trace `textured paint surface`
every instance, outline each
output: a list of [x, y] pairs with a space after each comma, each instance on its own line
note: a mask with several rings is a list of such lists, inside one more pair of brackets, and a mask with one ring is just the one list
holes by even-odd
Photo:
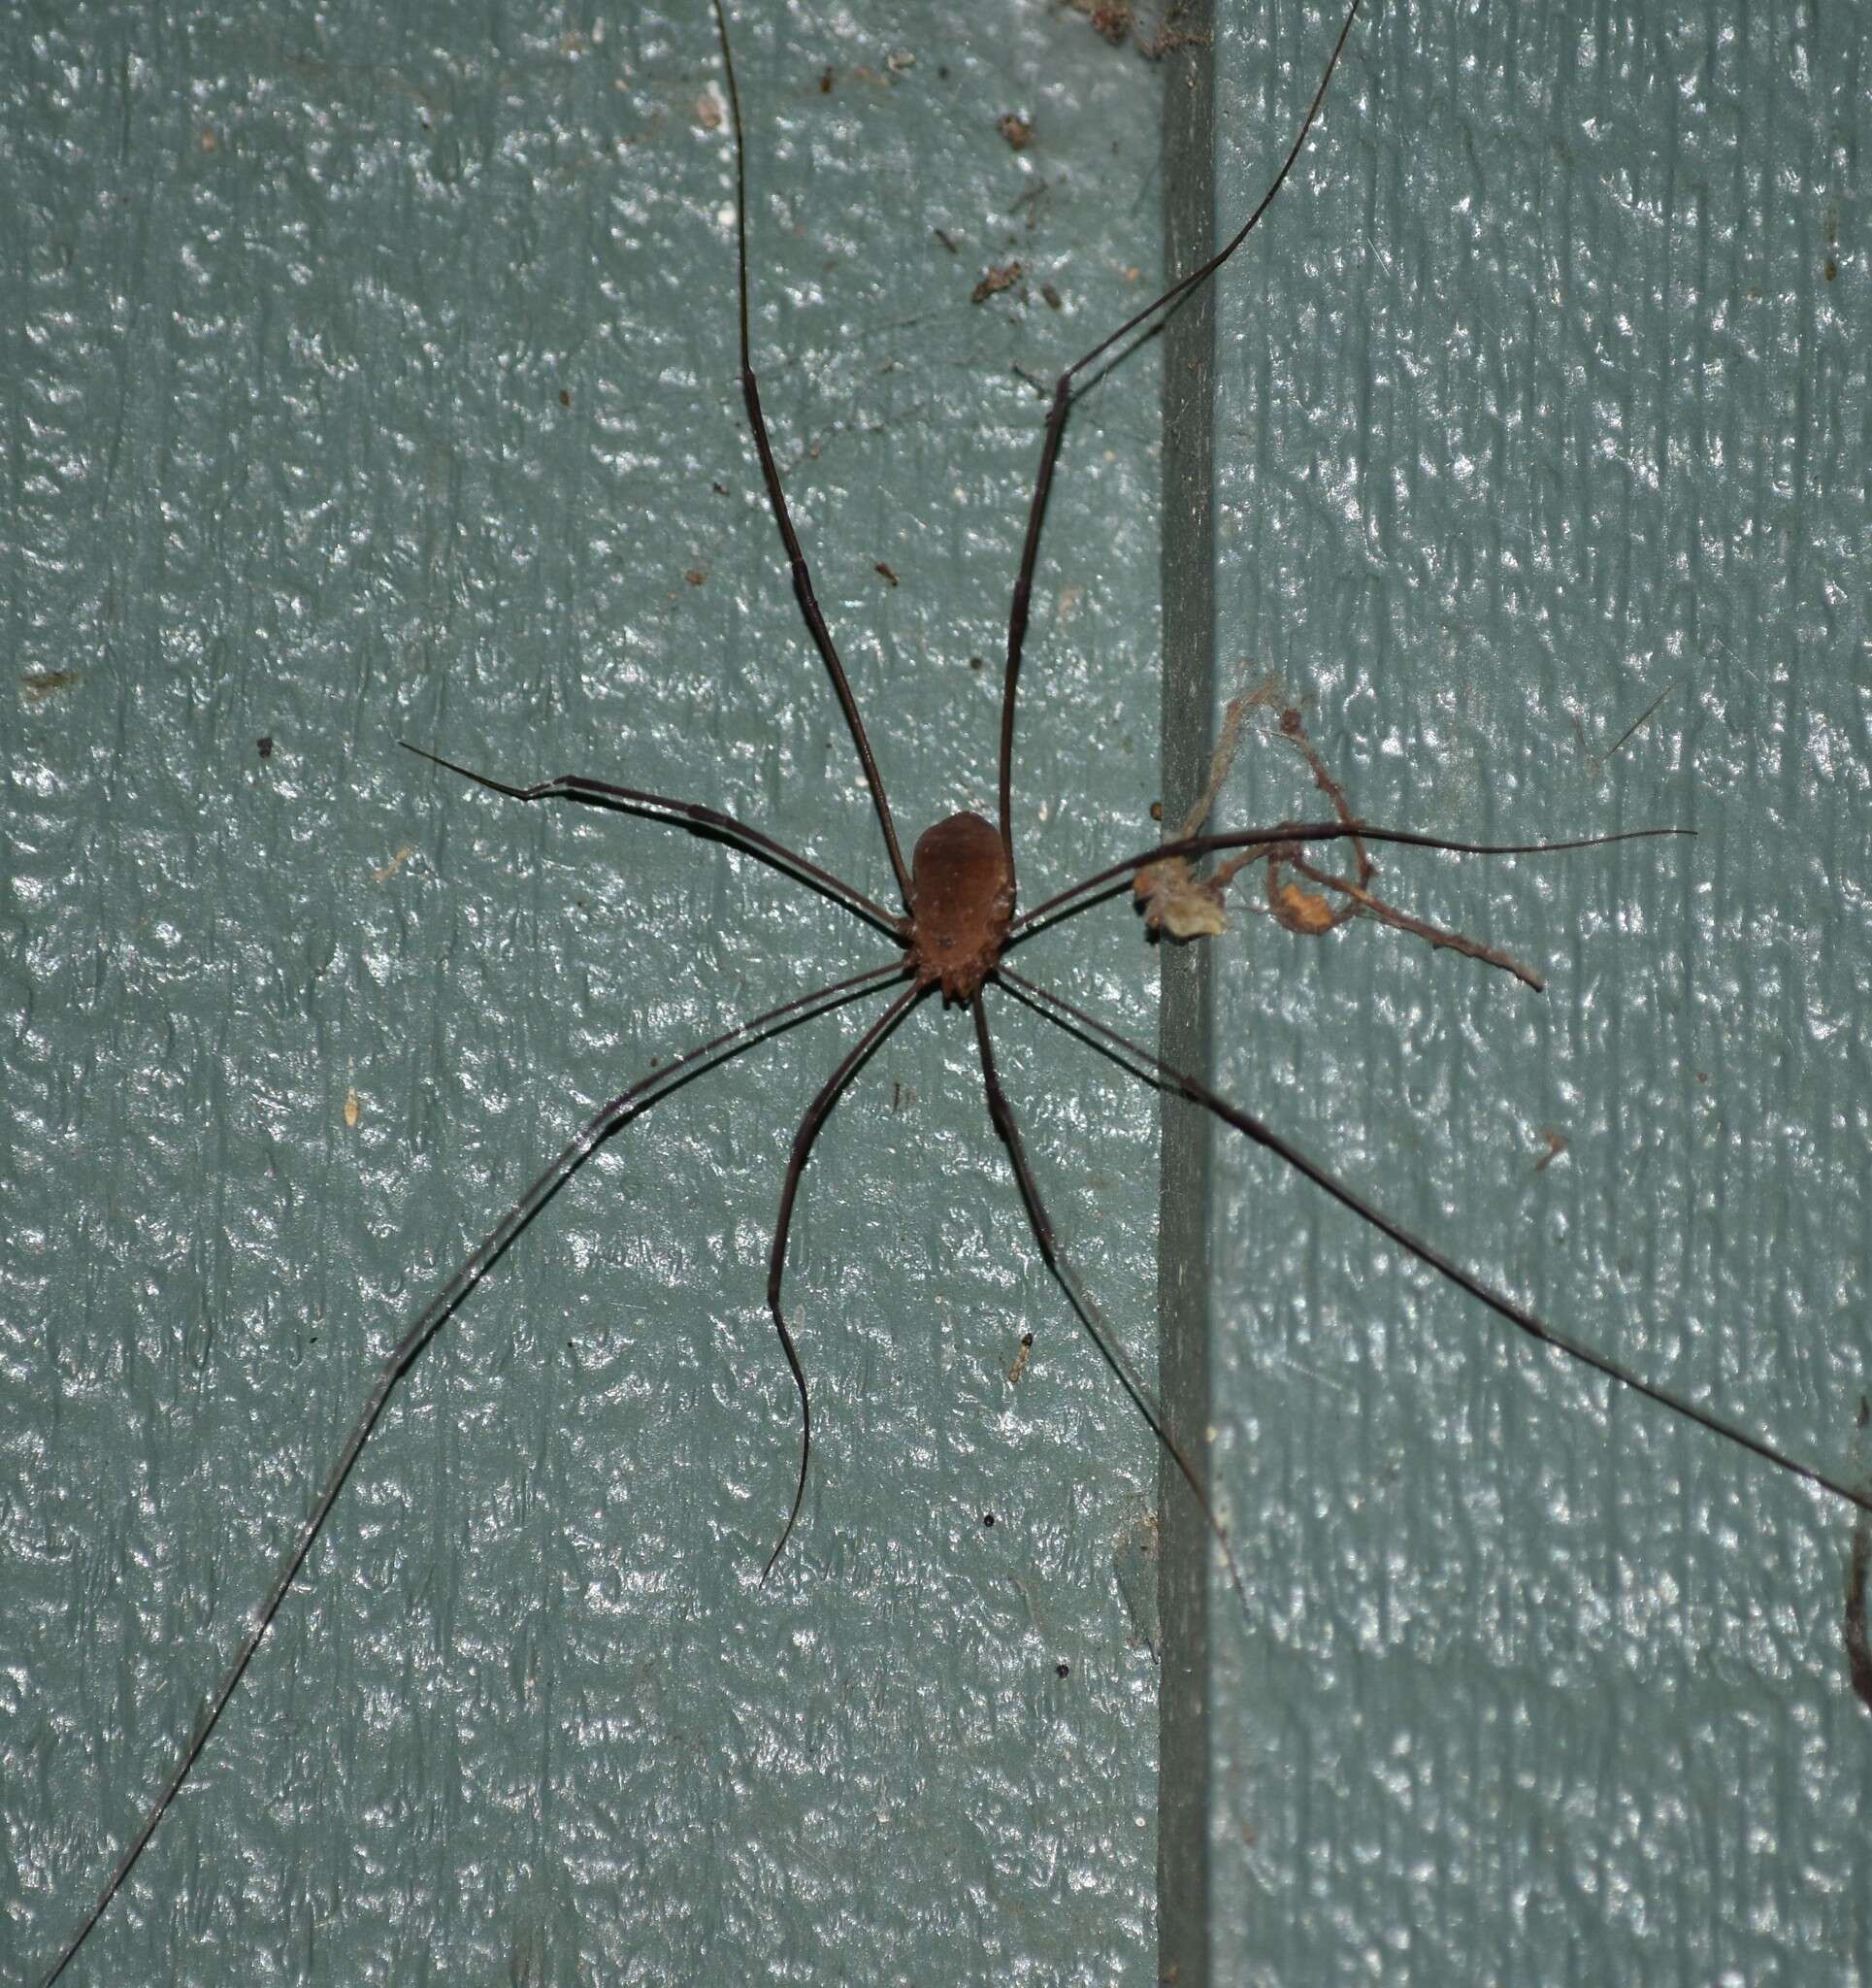
[[[399, 753], [400, 733], [521, 779], [574, 769], [697, 797], [750, 817], [883, 896], [889, 881], [848, 742], [790, 600], [734, 388], [729, 155], [710, 24], [701, 2], [675, 10], [42, 8], [0, 28], [5, 345], [6, 1218], [0, 1238], [0, 1940], [9, 1981], [54, 1949], [144, 1809], [401, 1322], [582, 1114], [659, 1056], [879, 955], [864, 929], [752, 865], [646, 823], [499, 803]], [[755, 1583], [790, 1495], [797, 1412], [761, 1299], [786, 1142], [852, 1023], [823, 1023], [684, 1093], [587, 1168], [470, 1303], [405, 1386], [203, 1763], [72, 1978], [85, 1982], [1133, 1981], [1152, 1972], [1154, 1690], [1146, 1574], [1128, 1589], [1157, 1460], [1041, 1273], [987, 1120], [966, 1031], [926, 1012], [879, 1059], [834, 1122], [809, 1175], [790, 1284], [820, 1419], [806, 1522], [771, 1584]], [[761, 365], [779, 455], [909, 840], [936, 814], [991, 799], [997, 652], [1044, 403], [1031, 387], [1122, 316], [1156, 268], [1158, 74], [1048, 6], [744, 9]], [[1145, 839], [1157, 776], [1156, 366], [1147, 349], [1074, 419], [1036, 601], [1018, 794], [1030, 897]], [[1008, 1018], [1002, 1056], [1064, 1234], [1135, 1349], [1149, 1350], [1156, 1112], [1083, 1055]], [[1147, 1031], [1156, 967], [1120, 906], [1034, 960]], [[978, 277], [1018, 257], [1025, 282], [973, 306]], [[1007, 111], [1035, 127], [1020, 153], [996, 129]]]
[[[1218, 949], [1218, 1069], [1227, 1088], [1432, 1239], [1660, 1381], [1740, 1414], [1795, 1452], [1851, 1472], [1867, 1354], [1869, 906], [1867, 516], [1872, 287], [1863, 236], [1872, 33], [1863, 9], [1657, 5], [1450, 6], [1399, 0], [1361, 24], [1321, 135], [1244, 280], [1222, 294], [1219, 368], [1221, 674], [1278, 675], [1367, 819], [1498, 840], [1685, 821], [1699, 841], [1498, 866], [1382, 853], [1381, 888], [1540, 965], [1546, 996], [1365, 922], [1315, 944], [1255, 919]], [[1224, 1140], [1218, 1212], [1218, 1454], [1256, 1601], [1248, 1626], [1218, 1601], [1217, 1982], [1863, 1982], [1872, 1976], [1872, 1724], [1849, 1690], [1840, 1620], [1851, 1525], [1839, 1507], [1515, 1343], [1306, 1187]], [[1332, 8], [1243, 6], [1222, 43], [1223, 216], [1261, 190], [1336, 29]], [[1280, 817], [1310, 806], [1298, 764], [1270, 743], [1243, 770], [1235, 818]]]

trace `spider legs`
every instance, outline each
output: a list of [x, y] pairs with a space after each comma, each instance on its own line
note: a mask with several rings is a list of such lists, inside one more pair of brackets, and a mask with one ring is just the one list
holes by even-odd
[[1044, 433], [1040, 460], [1031, 496], [1019, 568], [1010, 602], [1000, 737], [998, 791], [999, 824], [1010, 873], [1014, 868], [1011, 788], [1017, 690], [1042, 528], [1077, 378], [1147, 321], [1206, 282], [1232, 258], [1275, 200], [1308, 140], [1353, 28], [1363, 0], [1351, 0], [1323, 75], [1282, 164], [1248, 218], [1220, 251], [1176, 281], [1066, 369], [1055, 382]]
[[1042, 1257], [1087, 1333], [1190, 1488], [1226, 1560], [1231, 1581], [1246, 1607], [1246, 1593], [1240, 1569], [1205, 1488], [1180, 1443], [1170, 1430], [1163, 1408], [1107, 1326], [1101, 1313], [1059, 1245], [1052, 1222], [1038, 1190], [1013, 1112], [1001, 1081], [982, 996], [978, 993], [970, 1004], [991, 1120], [1008, 1155], [1028, 1219]]
[[[435, 1293], [383, 1361], [310, 1510], [284, 1551], [230, 1664], [198, 1713], [174, 1766], [89, 1910], [40, 1983], [48, 1988], [61, 1976], [124, 1883], [190, 1773], [277, 1616], [399, 1382], [495, 1264], [602, 1143], [686, 1084], [760, 1043], [856, 1000], [904, 970], [895, 961], [795, 998], [679, 1054], [603, 1105], [584, 1124]], [[890, 1011], [901, 1012], [908, 996]]]
[[1181, 1071], [1071, 1003], [1044, 989], [1003, 965], [997, 976], [1015, 997], [1068, 1034], [1079, 1038], [1147, 1084], [1180, 1094], [1274, 1155], [1396, 1244], [1523, 1334], [1789, 1474], [1872, 1513], [1872, 1495], [1797, 1459], [1734, 1421], [1657, 1385], [1630, 1368], [1553, 1327], [1366, 1201], [1328, 1168], [1307, 1156], [1257, 1116], [1229, 1102], [1191, 1074]]
[[739, 315], [739, 381], [768, 499], [783, 543], [795, 595], [807, 628], [826, 665], [853, 739], [872, 800], [888, 855], [906, 908], [911, 903], [911, 876], [904, 860], [881, 777], [853, 692], [812, 585], [809, 569], [787, 504], [764, 416], [751, 354], [749, 280], [747, 250], [745, 147], [739, 99], [727, 24], [720, 0], [712, 0], [727, 87], [735, 146], [736, 221]]
[[398, 742], [412, 754], [498, 794], [525, 802], [559, 799], [661, 821], [747, 853], [841, 906], [893, 939], [901, 937], [901, 921], [861, 891], [772, 838], [718, 811], [701, 805], [575, 775], [562, 775], [528, 785], [511, 783], [403, 741]]
[[785, 1525], [762, 1571], [763, 1582], [771, 1573], [793, 1531], [802, 1508], [809, 1462], [811, 1427], [810, 1397], [797, 1346], [782, 1311], [781, 1298], [790, 1227], [805, 1169], [817, 1137], [849, 1082], [928, 990], [912, 985], [890, 1004], [843, 1057], [809, 1105], [794, 1140], [784, 1178], [779, 1213], [770, 1256], [767, 1300], [800, 1400], [802, 1415], [802, 1448], [795, 1493]]

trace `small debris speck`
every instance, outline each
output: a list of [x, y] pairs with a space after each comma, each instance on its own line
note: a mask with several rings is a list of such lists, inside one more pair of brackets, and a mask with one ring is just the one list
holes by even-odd
[[57, 691], [77, 682], [80, 678], [80, 672], [68, 670], [27, 673], [21, 679], [22, 688], [27, 698], [34, 703], [41, 702]]
[[978, 305], [1018, 282], [1024, 274], [1023, 264], [1017, 260], [1002, 265], [991, 266], [975, 285], [971, 295], [971, 303]]
[[1091, 0], [1085, 8], [1094, 30], [1114, 46], [1122, 45], [1133, 30], [1133, 10], [1128, 0]]

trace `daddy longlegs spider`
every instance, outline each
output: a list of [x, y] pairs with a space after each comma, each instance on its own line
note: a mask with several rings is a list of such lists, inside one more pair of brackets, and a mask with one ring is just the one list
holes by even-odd
[[[1011, 1156], [1015, 1161], [1015, 1171], [1024, 1176], [1022, 1181], [1030, 1209], [1035, 1218], [1035, 1223], [1041, 1227], [1041, 1233], [1045, 1233], [1042, 1216], [1037, 1215], [1037, 1195], [1030, 1178], [1026, 1178], [1026, 1170], [1020, 1159], [1020, 1149], [1011, 1144], [1013, 1134], [1003, 1100], [1000, 1100], [990, 1046], [992, 1040], [984, 1015], [984, 1009], [978, 997], [978, 990], [971, 989], [971, 975], [964, 970], [951, 991], [966, 996], [975, 993], [975, 998], [967, 998], [966, 1005], [969, 1011], [969, 1019], [973, 1025], [973, 1039], [978, 1048], [984, 1074], [984, 1084], [990, 1096], [990, 1101], [996, 1110], [996, 1120], [1003, 1141], [1011, 1146]], [[1668, 1401], [1666, 1405], [1683, 1411], [1689, 1411], [1711, 1427], [1717, 1427], [1719, 1433], [1733, 1439], [1764, 1455], [1771, 1455], [1775, 1461], [1786, 1467], [1823, 1483], [1826, 1483], [1826, 1487], [1847, 1497], [1852, 1497], [1860, 1503], [1864, 1503], [1864, 1499], [1848, 1486], [1822, 1475], [1816, 1472], [1807, 1472], [1799, 1463], [1775, 1451], [1763, 1443], [1759, 1443], [1746, 1432], [1727, 1425], [1695, 1409], [1690, 1409], [1681, 1404]], [[1064, 433], [1064, 422], [1067, 402], [1064, 398], [1055, 401], [1055, 416], [1047, 434], [1047, 450], [1041, 471], [1041, 481], [1039, 481], [1039, 492], [1034, 504], [1034, 522], [1030, 531], [1030, 541], [1028, 541], [1028, 551], [1024, 557], [1024, 588], [1032, 577], [1037, 540], [1037, 527], [1039, 527], [1039, 515], [1045, 505], [1045, 495], [1055, 457], [1054, 452], [1060, 436]], [[1283, 835], [1295, 843], [1320, 843], [1345, 835], [1345, 825], [1336, 821], [1327, 821], [1303, 833], [1282, 829], [1278, 831], [1262, 831], [1261, 837], [1250, 837], [1250, 835], [1237, 835], [1223, 845], [1232, 845], [1235, 846], [1244, 846], [1244, 845], [1256, 845], [1256, 846], [1272, 846], [1272, 839], [1278, 835]], [[1011, 729], [1011, 713], [1013, 713], [1013, 698], [1011, 698], [1011, 676], [1014, 672], [1009, 672], [1009, 694], [1005, 708], [1007, 718], [1003, 727], [1003, 744], [1000, 760], [1000, 831], [998, 831], [998, 840], [1004, 847], [1009, 836], [1009, 768], [1011, 768], [1011, 757], [1007, 744], [1007, 735]], [[1045, 994], [1025, 977], [1016, 977], [1014, 968], [1002, 968], [998, 966], [993, 983], [1016, 997], [1029, 996], [1041, 1003], [1041, 1008], [1045, 1008]], [[879, 913], [887, 929], [894, 920], [894, 913], [879, 903], [863, 899], [863, 893], [852, 893], [849, 886], [842, 886], [824, 875], [819, 875], [819, 880], [833, 884], [833, 893], [844, 901], [849, 909], [859, 909], [862, 915], [869, 902], [869, 910], [874, 916]], [[577, 787], [574, 787], [568, 783], [549, 783], [544, 789], [526, 789], [535, 797], [544, 797], [548, 791], [574, 799], [590, 799], [601, 802], [608, 799], [621, 799], [616, 791], [608, 794], [594, 783], [583, 783]], [[799, 1463], [799, 1478], [795, 1484], [795, 1491], [789, 1511], [785, 1517], [785, 1525], [772, 1551], [776, 1558], [799, 1516], [799, 1495], [806, 1477], [806, 1455], [804, 1448]], [[781, 1216], [781, 1242], [775, 1253], [776, 1263], [783, 1262], [783, 1241], [785, 1241], [785, 1223], [787, 1223], [787, 1213], [793, 1202], [793, 1191], [802, 1179], [798, 1165], [791, 1165], [787, 1178], [787, 1188], [783, 1194], [783, 1216]], [[863, 727], [859, 721], [859, 715], [855, 702], [846, 691], [842, 682], [842, 676], [830, 653], [826, 660], [833, 668], [833, 674], [840, 691], [840, 696], [846, 705], [846, 711], [852, 721], [852, 731], [863, 740]], [[675, 1073], [667, 1065], [654, 1079], [650, 1079], [650, 1089], [643, 1094], [652, 1102], [663, 1095], [668, 1095], [668, 1091], [676, 1087]], [[222, 1703], [226, 1697], [226, 1691], [239, 1681], [239, 1674], [253, 1647], [266, 1627], [266, 1620], [270, 1620], [270, 1606], [266, 1617], [258, 1626], [246, 1652], [243, 1652], [243, 1657], [226, 1681], [226, 1685], [218, 1695]], [[778, 1303], [775, 1309], [775, 1317], [781, 1326], [781, 1335], [789, 1355], [789, 1365], [801, 1391], [801, 1404], [805, 1404], [805, 1378], [797, 1361], [793, 1359], [793, 1351], [785, 1334], [786, 1329], [783, 1323], [783, 1313]], [[1430, 846], [1451, 846], [1451, 845], [1444, 845], [1431, 837], [1411, 837], [1411, 835], [1396, 835], [1396, 837], [1383, 837], [1380, 831], [1372, 830], [1364, 837], [1373, 844], [1386, 838], [1395, 841], [1422, 841]], [[1091, 351], [1087, 351], [1087, 355], [1074, 369], [1070, 377], [1075, 381], [1083, 369], [1093, 365], [1103, 355], [1114, 340], [1108, 340]], [[861, 1038], [859, 1048], [847, 1055], [838, 1067], [838, 1077], [843, 1077], [852, 1074], [852, 1060], [859, 1050], [876, 1046], [876, 1036], [869, 1036], [869, 1038]], [[884, 802], [884, 791], [873, 771], [870, 775], [870, 790], [876, 799], [880, 820], [888, 824], [888, 811]], [[1134, 860], [1120, 866], [1110, 879], [1121, 892], [1131, 881], [1131, 877], [1136, 868]], [[308, 1523], [308, 1531], [302, 1535], [305, 1544], [310, 1544], [310, 1540], [324, 1517], [324, 1508], [328, 1508], [328, 1499], [325, 1500], [323, 1508], [316, 1508], [313, 1519]], [[741, 282], [743, 289], [743, 326], [745, 329], [745, 226], [739, 226], [738, 236], [743, 256], [741, 263]], [[924, 950], [924, 959], [932, 972], [940, 972], [949, 961], [944, 958], [936, 958], [926, 944]], [[452, 1309], [461, 1295], [466, 1293], [457, 1291], [447, 1304], [447, 1308], [434, 1315], [429, 1330], [439, 1326]], [[1251, 1121], [1239, 1112], [1230, 1121], [1244, 1131], [1250, 1131], [1251, 1136], [1258, 1128], [1258, 1121]], [[1451, 1262], [1439, 1262], [1439, 1268], [1461, 1282], [1466, 1278], [1466, 1274]], [[199, 1751], [199, 1744], [191, 1749], [181, 1766], [177, 1779], [185, 1773], [193, 1762], [195, 1751]], [[988, 861], [994, 861], [994, 854], [990, 845], [982, 837], [979, 831], [958, 831], [958, 833], [973, 833], [976, 841], [982, 841]], [[284, 1568], [284, 1581], [280, 1586], [280, 1594], [290, 1586], [296, 1566], [296, 1560], [293, 1566]], [[505, 1248], [513, 1232], [503, 1225], [503, 1231], [496, 1231], [499, 1238], [499, 1248]], [[330, 1495], [335, 1495], [347, 1462], [346, 1458], [345, 1463], [338, 1470], [338, 1474], [334, 1474], [334, 1480], [330, 1486]], [[904, 880], [903, 874], [903, 851], [899, 851], [891, 866], [897, 873], [901, 881]], [[1027, 911], [1021, 914], [1028, 920], [1038, 922], [1045, 907], [1038, 907], [1034, 911]], [[1097, 1334], [1100, 1329], [1097, 1324], [1097, 1318], [1088, 1312], [1085, 1317], [1086, 1329]], [[1058, 1008], [1049, 1011], [1058, 1020], [1073, 1020], [1072, 1014]], [[1188, 1470], [1192, 1479], [1199, 1477], [1199, 1473], [1189, 1459], [1189, 1455], [1183, 1455], [1182, 1462]], [[1186, 1095], [1202, 1095], [1202, 1103], [1211, 1105], [1213, 1110], [1220, 1110], [1220, 1106], [1196, 1089], [1189, 1089]], [[736, 139], [738, 139], [738, 151], [739, 151], [739, 109], [737, 105], [734, 109], [734, 125], [736, 125]], [[533, 1201], [530, 1206], [523, 1202], [525, 1212], [520, 1219], [531, 1218], [531, 1212], [541, 1205], [541, 1201]], [[135, 1860], [135, 1856], [141, 1847], [141, 1840], [148, 1840], [148, 1830], [129, 1855], [125, 1868]], [[1016, 656], [1020, 649], [1020, 632], [1015, 632], [1011, 638], [1011, 649]], [[559, 1180], [566, 1175], [560, 1175], [549, 1187], [542, 1188], [542, 1200], [555, 1190]], [[484, 1259], [480, 1266], [473, 1268], [473, 1278], [478, 1278], [488, 1267]], [[498, 781], [482, 781], [494, 785], [503, 785], [503, 790], [511, 793], [522, 790], [510, 785], [504, 785]], [[1071, 1268], [1061, 1265], [1067, 1281], [1071, 1285]], [[1644, 1389], [1644, 1382], [1635, 1375], [1625, 1375], [1634, 1384]], [[368, 1435], [368, 1423], [360, 1423], [360, 1442], [364, 1437]], [[161, 1816], [161, 1805], [151, 1816], [151, 1826]], [[749, 846], [749, 838], [742, 834], [739, 841], [742, 847]], [[779, 484], [776, 480], [772, 486], [775, 492], [775, 503], [779, 503]], [[1088, 1300], [1078, 1295], [1075, 1301], [1083, 1310]], [[1305, 127], [1300, 127], [1299, 140], [1295, 146], [1297, 152], [1297, 143], [1302, 143], [1305, 138]], [[444, 760], [445, 765], [455, 765], [456, 772], [465, 772], [457, 762]], [[1523, 1326], [1531, 1326], [1535, 1323], [1526, 1316], [1520, 1320]], [[1139, 1383], [1134, 1383], [1139, 1397], [1145, 1396], [1145, 1391]], [[1115, 335], [1115, 340], [1124, 336], [1133, 326], [1125, 326], [1125, 331]], [[1018, 926], [1014, 937], [1018, 937], [1029, 926]], [[950, 949], [965, 952], [969, 947], [963, 944]], [[901, 1008], [892, 1008], [892, 1010], [886, 1010], [886, 1013], [901, 1013]], [[759, 424], [759, 414], [756, 410], [751, 410], [755, 422]], [[1523, 849], [1539, 845], [1515, 845]], [[419, 1343], [415, 1343], [411, 1349], [411, 1359], [415, 1350], [419, 1350]], [[1020, 848], [1014, 848], [1015, 859], [1020, 859]], [[670, 815], [670, 810], [655, 810], [666, 815]], [[723, 55], [725, 55], [725, 28], [723, 28]], [[722, 823], [706, 823], [718, 830]], [[1470, 1279], [1467, 1287], [1474, 1291], [1474, 1280]], [[1347, 16], [1347, 31], [1351, 26], [1351, 16]], [[279, 1598], [278, 1593], [272, 1606], [276, 1607]], [[924, 936], [928, 940], [928, 920], [923, 920], [927, 927]], [[585, 1149], [581, 1149], [577, 1159], [583, 1159]], [[118, 1878], [114, 1878], [111, 1889], [115, 1889]], [[1369, 1219], [1369, 1211], [1363, 1209], [1359, 1212], [1366, 1212]], [[1437, 1263], [1437, 1258], [1430, 1256], [1429, 1260]], [[773, 1564], [773, 1559], [769, 1559], [769, 1568]], [[109, 1893], [101, 1903], [108, 1903]], [[1123, 1368], [1123, 1362], [1117, 1359], [1117, 1364]], [[1149, 312], [1141, 315], [1149, 319]], [[1017, 611], [1017, 620], [1020, 620], [1020, 611]], [[1597, 839], [1612, 839], [1612, 837], [1597, 837]], [[621, 1129], [619, 1124], [609, 1129]], [[775, 853], [769, 848], [769, 855]], [[802, 867], [795, 862], [795, 869]], [[1343, 46], [1343, 34], [1341, 34], [1341, 46]], [[1113, 1356], [1118, 1357], [1113, 1347]], [[471, 776], [471, 778], [481, 778], [481, 776]], [[829, 1099], [827, 1110], [832, 1103]], [[572, 1165], [578, 1163], [575, 1158]], [[1326, 86], [1322, 81], [1322, 90]], [[1276, 188], [1281, 182], [1276, 181]], [[1115, 1047], [1120, 1047], [1115, 1044], [1110, 1044]], [[119, 1871], [119, 1878], [124, 1873]], [[204, 1740], [208, 1734], [202, 1735]], [[1354, 8], [1355, 15], [1359, 8]], [[1328, 70], [1329, 77], [1332, 70]], [[1152, 311], [1158, 306], [1151, 306]], [[855, 899], [860, 900], [855, 906]], [[1313, 120], [1307, 118], [1307, 123]], [[80, 1933], [80, 1938], [84, 1936]], [[1334, 57], [1337, 59], [1337, 50]], [[1549, 847], [1557, 845], [1548, 845]], [[729, 837], [734, 841], [735, 837]]]

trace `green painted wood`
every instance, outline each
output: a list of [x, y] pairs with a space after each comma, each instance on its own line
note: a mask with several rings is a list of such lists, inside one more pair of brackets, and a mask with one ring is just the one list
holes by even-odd
[[[1862, 241], [1870, 29], [1863, 11], [1677, 4], [1459, 8], [1403, 1], [1363, 21], [1320, 136], [1246, 274], [1218, 300], [1218, 689], [1275, 674], [1369, 820], [1499, 839], [1684, 821], [1698, 841], [1510, 866], [1383, 856], [1382, 890], [1538, 963], [1546, 997], [1368, 922], [1308, 942], [1251, 915], [1215, 952], [1220, 1080], [1360, 1187], [1573, 1331], [1835, 1470], [1866, 1469], [1855, 1423], [1867, 1383], [1868, 1083], [1867, 420], [1872, 298]], [[1303, 1185], [1224, 1140], [1216, 1199], [1216, 1461], [1254, 1597], [1247, 1623], [1216, 1596], [1212, 1981], [1857, 1982], [1872, 1972], [1867, 1713], [1849, 1691], [1841, 1614], [1851, 1525], [1840, 1508], [1516, 1344]], [[1271, 171], [1337, 27], [1330, 6], [1235, 8], [1218, 45], [1219, 214], [1242, 212]], [[1247, 821], [1310, 806], [1303, 772], [1271, 741], [1246, 752], [1231, 812]]]
[[[1214, 1740], [1210, 1690], [1213, 1537], [1167, 1453], [1159, 1469], [1159, 1580], [1163, 1659], [1159, 1710], [1158, 1976], [1164, 1981], [1199, 1983], [1205, 1979], [1214, 1908], [1209, 1842]], [[1211, 758], [1216, 591], [1214, 486], [1215, 290], [1206, 286], [1188, 297], [1165, 327], [1164, 694], [1161, 720], [1166, 820], [1173, 831], [1205, 786]], [[1212, 1422], [1211, 1136], [1202, 1113], [1170, 1110], [1163, 1120], [1158, 1297], [1161, 1395], [1188, 1454]], [[1166, 269], [1176, 275], [1201, 267], [1214, 251], [1214, 8], [1205, 0], [1183, 16], [1192, 39], [1170, 58], [1165, 108]], [[1160, 1053], [1176, 1067], [1207, 1071], [1212, 1059], [1214, 947], [1161, 946]]]
[[[400, 754], [399, 733], [520, 778], [576, 769], [739, 811], [881, 894], [889, 882], [848, 742], [790, 602], [734, 388], [729, 157], [707, 10], [100, 5], [25, 12], [1, 27], [5, 394], [7, 1216], [0, 1239], [0, 1787], [7, 1978], [51, 1954], [139, 1818], [400, 1324], [587, 1109], [722, 1023], [878, 957], [865, 930], [746, 863], [649, 825], [498, 803]], [[854, 1024], [822, 1024], [685, 1093], [586, 1169], [461, 1313], [405, 1386], [195, 1776], [71, 1978], [81, 1981], [1148, 1980], [1154, 1962], [1153, 1447], [1074, 1329], [1028, 1242], [957, 1017], [919, 1016], [835, 1119], [809, 1176], [790, 1283], [820, 1421], [805, 1528], [768, 1586], [756, 1579], [790, 1495], [797, 1415], [761, 1297], [791, 1129]], [[997, 651], [1049, 376], [1144, 296], [1157, 264], [1159, 71], [1051, 7], [796, 6], [737, 19], [750, 131], [761, 364], [779, 454], [905, 830], [991, 795]], [[1019, 822], [1033, 894], [1143, 840], [1158, 780], [1158, 358], [1147, 348], [1082, 407], [1050, 522], [1022, 723]], [[1157, 1204], [1155, 1110], [1086, 1057], [1007, 1017], [1003, 1059], [1063, 1233], [1139, 1358], [1148, 1357]], [[1148, 1031], [1156, 965], [1121, 905], [1035, 948], [1035, 967]], [[1013, 258], [1025, 281], [977, 307], [971, 286]], [[1012, 111], [1035, 129], [1018, 154], [996, 127]]]

